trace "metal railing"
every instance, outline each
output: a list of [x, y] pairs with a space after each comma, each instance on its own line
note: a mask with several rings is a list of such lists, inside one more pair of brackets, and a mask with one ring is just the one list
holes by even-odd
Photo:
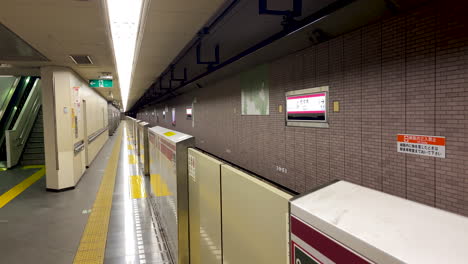
[[83, 140], [80, 141], [74, 144], [74, 153], [75, 155], [84, 150], [85, 146], [85, 144]]
[[40, 79], [36, 79], [36, 80], [16, 121], [12, 129], [5, 132], [6, 137], [7, 167], [9, 168], [15, 166], [18, 162], [20, 158], [32, 128], [33, 128], [37, 115], [39, 112], [42, 103], [41, 98]]
[[95, 140], [103, 133], [106, 131], [107, 131], [108, 127], [105, 127], [95, 132], [88, 137], [88, 144], [92, 143]]

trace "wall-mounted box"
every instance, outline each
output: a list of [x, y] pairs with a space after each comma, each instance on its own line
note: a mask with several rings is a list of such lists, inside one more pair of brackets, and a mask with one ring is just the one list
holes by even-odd
[[468, 238], [467, 234], [468, 226], [468, 218], [357, 185], [344, 181], [340, 181], [299, 197], [291, 201], [291, 263], [334, 263], [338, 264], [361, 263], [446, 263], [455, 264], [467, 263], [468, 257]]

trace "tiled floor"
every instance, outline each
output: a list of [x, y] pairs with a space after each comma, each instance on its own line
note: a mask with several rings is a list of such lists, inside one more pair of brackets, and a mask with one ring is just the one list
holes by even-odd
[[[102, 176], [102, 172], [106, 166], [115, 138], [110, 138], [83, 177], [77, 187], [73, 190], [57, 193], [46, 191], [45, 176], [32, 185], [10, 202], [0, 209], [0, 263], [42, 263], [46, 264], [55, 263], [72, 263], [89, 214], [82, 212], [92, 208]], [[6, 184], [1, 177], [0, 178], [0, 185]]]

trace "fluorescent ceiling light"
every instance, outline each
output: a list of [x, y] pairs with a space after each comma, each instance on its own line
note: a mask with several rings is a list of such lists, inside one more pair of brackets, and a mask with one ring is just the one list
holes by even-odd
[[108, 12], [115, 58], [118, 75], [119, 83], [124, 110], [127, 110], [127, 104], [131, 82], [136, 43], [141, 14], [142, 0], [107, 0]]

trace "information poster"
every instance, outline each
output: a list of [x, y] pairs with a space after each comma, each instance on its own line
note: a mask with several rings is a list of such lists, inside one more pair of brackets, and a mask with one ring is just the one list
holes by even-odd
[[192, 107], [187, 107], [186, 110], [186, 116], [188, 120], [191, 120], [192, 118]]
[[241, 97], [242, 107], [242, 115], [269, 115], [269, 96], [268, 73], [268, 69], [267, 65], [261, 65], [240, 74]]
[[195, 182], [196, 182], [196, 160], [195, 156], [193, 156], [189, 154], [188, 157], [188, 163], [189, 175], [191, 179]]

